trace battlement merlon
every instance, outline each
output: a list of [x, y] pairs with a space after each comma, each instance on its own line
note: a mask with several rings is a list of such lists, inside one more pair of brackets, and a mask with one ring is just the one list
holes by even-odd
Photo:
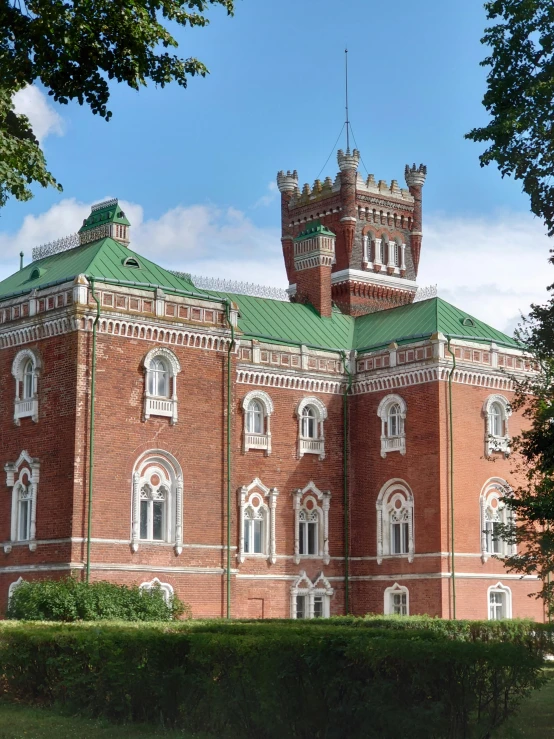
[[348, 170], [357, 170], [359, 165], [360, 157], [360, 152], [356, 149], [353, 150], [352, 153], [347, 148], [346, 154], [343, 150], [339, 149], [337, 153], [337, 161], [341, 172]]
[[408, 187], [422, 187], [426, 181], [427, 169], [426, 165], [420, 164], [418, 169], [414, 163], [412, 166], [406, 165], [405, 170], [405, 180]]
[[277, 184], [278, 188], [281, 193], [294, 193], [298, 188], [298, 174], [296, 170], [292, 171], [285, 172], [280, 170], [277, 174]]

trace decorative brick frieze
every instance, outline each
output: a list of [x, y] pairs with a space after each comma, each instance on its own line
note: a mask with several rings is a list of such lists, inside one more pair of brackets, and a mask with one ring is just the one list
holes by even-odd
[[239, 368], [236, 374], [238, 384], [242, 384], [267, 387], [273, 387], [310, 392], [315, 392], [329, 394], [341, 394], [343, 391], [344, 382], [316, 377], [308, 377], [299, 375], [276, 373], [278, 372], [252, 370]]

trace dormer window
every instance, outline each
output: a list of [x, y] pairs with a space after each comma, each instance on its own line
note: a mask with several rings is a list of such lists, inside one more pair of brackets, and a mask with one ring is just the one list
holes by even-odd
[[172, 426], [178, 421], [177, 376], [181, 370], [180, 364], [176, 356], [170, 350], [163, 348], [154, 348], [146, 356], [143, 363], [145, 371], [144, 420], [148, 420], [152, 416], [170, 417]]
[[[138, 269], [142, 268], [141, 267], [140, 262], [134, 257], [128, 257], [123, 261], [123, 265], [127, 267]], [[119, 228], [123, 229], [126, 227], [118, 227], [120, 226], [116, 227]], [[124, 238], [124, 234], [120, 237]]]
[[12, 373], [16, 382], [16, 387], [14, 409], [14, 420], [17, 425], [20, 425], [21, 419], [27, 417], [31, 417], [34, 422], [38, 422], [38, 382], [41, 366], [40, 358], [31, 349], [24, 349], [17, 354], [12, 365]]
[[244, 453], [251, 449], [264, 449], [267, 457], [271, 452], [271, 437], [270, 418], [274, 409], [273, 403], [269, 395], [263, 391], [251, 391], [245, 397], [242, 404], [244, 415], [243, 448]]

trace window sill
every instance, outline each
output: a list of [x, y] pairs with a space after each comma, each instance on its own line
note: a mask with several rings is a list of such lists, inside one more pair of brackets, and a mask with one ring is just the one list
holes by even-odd
[[271, 436], [268, 434], [256, 434], [245, 432], [244, 437], [244, 452], [246, 453], [248, 450], [253, 449], [265, 450], [267, 457], [271, 452]]
[[398, 451], [403, 457], [406, 453], [406, 449], [405, 436], [385, 437], [381, 436], [381, 457], [385, 458], [387, 453]]
[[150, 416], [166, 417], [170, 418], [173, 425], [177, 422], [177, 402], [175, 399], [150, 397], [145, 397], [144, 420], [149, 420]]
[[299, 458], [307, 454], [314, 454], [319, 455], [319, 459], [322, 460], [325, 458], [325, 444], [324, 440], [316, 439], [302, 439], [302, 437], [299, 441]]
[[34, 423], [38, 423], [38, 399], [35, 398], [30, 400], [15, 400], [14, 420], [17, 425], [20, 425], [20, 418], [31, 417]]

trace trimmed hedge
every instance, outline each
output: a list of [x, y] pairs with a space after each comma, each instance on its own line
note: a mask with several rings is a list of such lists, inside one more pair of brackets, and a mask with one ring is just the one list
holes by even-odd
[[160, 587], [155, 587], [150, 590], [140, 590], [138, 586], [117, 585], [106, 581], [96, 581], [89, 584], [70, 576], [56, 580], [38, 580], [21, 583], [13, 592], [9, 600], [5, 618], [18, 620], [74, 622], [79, 621], [115, 620], [128, 621], [170, 621], [180, 617], [187, 611], [187, 607], [174, 595], [168, 604]]
[[541, 657], [521, 644], [456, 641], [424, 629], [354, 628], [326, 622], [270, 624], [122, 625], [105, 624], [4, 624], [0, 629], [0, 671], [5, 692], [19, 700], [51, 704], [60, 703], [77, 712], [105, 716], [116, 721], [144, 721], [213, 734], [218, 737], [263, 739], [302, 738], [397, 739], [483, 738], [502, 723], [528, 691], [540, 683]]

